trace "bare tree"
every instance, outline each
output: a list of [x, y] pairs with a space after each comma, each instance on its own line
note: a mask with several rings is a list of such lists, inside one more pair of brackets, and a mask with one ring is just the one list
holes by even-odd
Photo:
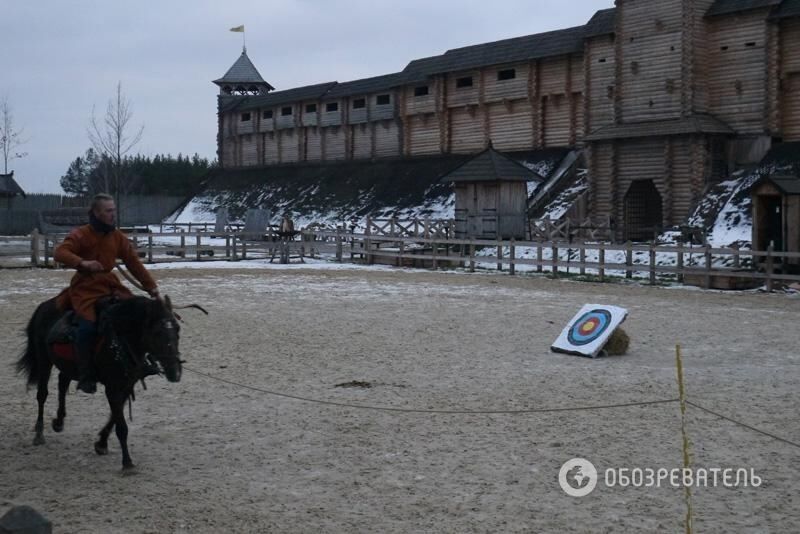
[[17, 130], [15, 127], [12, 109], [8, 101], [7, 97], [3, 97], [2, 101], [0, 101], [0, 148], [2, 152], [4, 168], [4, 174], [8, 174], [8, 162], [20, 158], [25, 157], [28, 153], [15, 151], [28, 141], [22, 137], [23, 129]]
[[131, 189], [122, 176], [124, 168], [123, 161], [125, 157], [130, 151], [142, 139], [144, 125], [132, 129], [130, 124], [133, 114], [130, 101], [123, 92], [121, 82], [118, 82], [115, 97], [108, 101], [106, 112], [101, 121], [97, 119], [94, 107], [88, 130], [89, 138], [96, 152], [110, 163], [110, 173], [106, 173], [105, 185], [107, 192], [113, 188], [116, 198], [117, 209], [120, 210], [119, 198], [121, 191]]

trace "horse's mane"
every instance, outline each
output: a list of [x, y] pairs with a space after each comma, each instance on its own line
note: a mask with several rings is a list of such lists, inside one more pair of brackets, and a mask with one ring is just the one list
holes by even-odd
[[154, 305], [155, 301], [147, 297], [139, 296], [134, 297], [122, 300], [108, 307], [101, 316], [100, 323], [101, 330], [105, 327], [112, 328], [115, 334], [128, 338], [135, 339], [142, 336], [145, 325], [148, 319], [152, 318], [157, 309]]

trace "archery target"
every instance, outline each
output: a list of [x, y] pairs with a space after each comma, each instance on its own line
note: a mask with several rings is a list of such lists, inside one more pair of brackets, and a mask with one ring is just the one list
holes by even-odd
[[593, 304], [587, 304], [574, 316], [551, 347], [552, 351], [594, 357], [598, 355], [612, 333], [625, 319], [627, 315], [627, 310], [621, 307]]

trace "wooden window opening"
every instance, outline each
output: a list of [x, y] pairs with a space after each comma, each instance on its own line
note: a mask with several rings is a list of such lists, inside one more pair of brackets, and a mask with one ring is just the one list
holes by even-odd
[[376, 105], [388, 105], [391, 103], [391, 99], [389, 94], [386, 94], [382, 95], [377, 95], [376, 100]]
[[326, 104], [326, 112], [335, 112], [339, 110], [339, 106], [338, 102], [332, 102]]
[[292, 107], [288, 106], [290, 107], [283, 107], [281, 110], [281, 115], [283, 116], [287, 116], [292, 115], [293, 111]]
[[465, 88], [472, 87], [473, 85], [473, 80], [472, 76], [467, 76], [469, 77], [463, 77], [457, 78], [456, 83], [456, 88]]
[[251, 120], [251, 113], [249, 112], [245, 112], [247, 113], [242, 113], [240, 117], [241, 122], [246, 122]]
[[273, 110], [265, 110], [264, 112], [263, 110], [262, 118], [265, 119], [272, 119], [273, 117]]
[[426, 85], [422, 86], [418, 86], [414, 88], [414, 96], [417, 97], [425, 96], [429, 94], [429, 87]]
[[317, 109], [317, 105], [315, 104], [307, 104], [305, 108], [305, 112], [308, 113], [316, 113]]
[[498, 71], [497, 77], [498, 81], [510, 80], [516, 78], [516, 69], [505, 69]]
[[353, 100], [352, 104], [352, 108], [355, 109], [361, 109], [366, 107], [366, 101], [364, 98], [361, 98]]

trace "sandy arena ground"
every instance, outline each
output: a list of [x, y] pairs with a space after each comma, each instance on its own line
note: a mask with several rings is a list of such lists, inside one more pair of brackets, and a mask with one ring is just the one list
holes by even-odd
[[[800, 298], [778, 294], [726, 293], [561, 281], [541, 278], [374, 270], [156, 270], [163, 290], [181, 303], [197, 302], [210, 309], [210, 317], [186, 310], [181, 342], [187, 368], [180, 384], [152, 378], [134, 405], [129, 440], [137, 473], [122, 477], [118, 442], [112, 433], [109, 456], [97, 457], [91, 446], [108, 413], [104, 397], [69, 393], [65, 431], [56, 435], [48, 424], [56, 409], [55, 378], [47, 406], [46, 445], [32, 447], [36, 396], [10, 368], [23, 346], [22, 328], [38, 302], [54, 294], [69, 278], [67, 271], [0, 270], [0, 336], [3, 370], [0, 374], [0, 515], [13, 504], [29, 504], [51, 518], [56, 533], [423, 532], [683, 532], [683, 489], [671, 487], [605, 487], [602, 474], [609, 468], [678, 468], [683, 464], [678, 403], [551, 413], [431, 413], [424, 410], [503, 411], [606, 405], [677, 398], [674, 344], [683, 345], [688, 394], [695, 403], [799, 443]], [[752, 468], [764, 483], [759, 487], [703, 487], [692, 490], [696, 533], [795, 532], [800, 528], [800, 449], [690, 407], [687, 420], [695, 467]], [[624, 326], [633, 339], [629, 355], [594, 360], [551, 353], [548, 348], [573, 313], [589, 302], [621, 305], [631, 312]], [[573, 456], [590, 459], [602, 475], [596, 489], [587, 497], [569, 497], [559, 488], [558, 471]], [[347, 407], [277, 396], [258, 389], [323, 401], [419, 411], [394, 411]], [[334, 387], [350, 381], [370, 382], [371, 388]]]

